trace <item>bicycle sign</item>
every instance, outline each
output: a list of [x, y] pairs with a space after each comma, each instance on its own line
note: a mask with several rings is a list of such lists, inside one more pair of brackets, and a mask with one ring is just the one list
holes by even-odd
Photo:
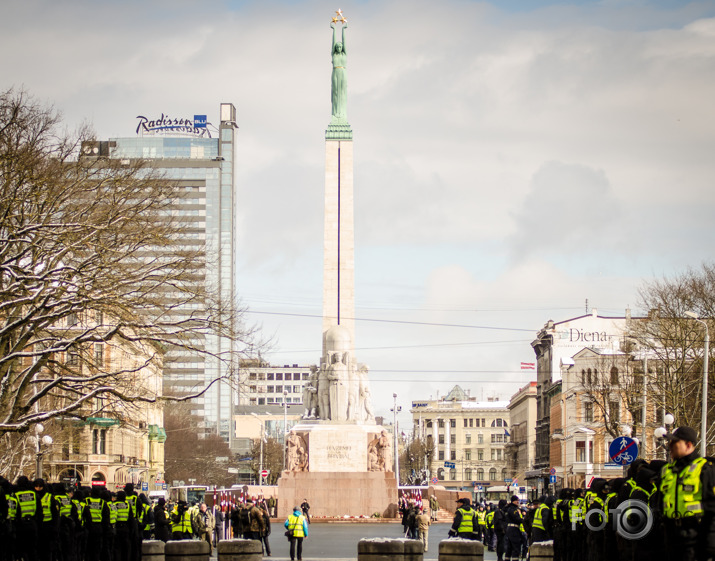
[[609, 445], [609, 455], [613, 463], [625, 466], [631, 464], [638, 456], [638, 445], [634, 439], [627, 437], [618, 437]]

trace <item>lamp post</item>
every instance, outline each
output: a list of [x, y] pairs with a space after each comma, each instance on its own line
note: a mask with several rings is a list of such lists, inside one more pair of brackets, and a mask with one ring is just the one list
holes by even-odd
[[284, 439], [283, 454], [283, 469], [286, 469], [286, 454], [287, 432], [287, 390], [283, 390], [284, 418], [284, 426], [283, 424], [284, 431], [284, 435], [283, 441]]
[[42, 443], [48, 446], [54, 442], [51, 436], [47, 435], [40, 437], [41, 434], [44, 430], [44, 426], [39, 423], [35, 425], [35, 436], [34, 438], [36, 450], [36, 478], [42, 478], [43, 464], [43, 452], [41, 447]]
[[252, 411], [251, 415], [255, 416], [259, 420], [260, 424], [260, 448], [259, 471], [259, 484], [262, 485], [264, 483], [262, 474], [263, 470], [263, 445], [265, 437], [264, 434], [264, 426], [262, 421], [259, 415]]
[[401, 411], [401, 406], [397, 406], [396, 400], [397, 394], [393, 392], [394, 405], [392, 409], [393, 415], [393, 423], [394, 457], [394, 470], [398, 487], [400, 482], [399, 473], [399, 462], [398, 443], [397, 438], [398, 434], [398, 430], [396, 418], [397, 413]]
[[686, 311], [685, 315], [702, 324], [705, 328], [704, 349], [703, 369], [702, 392], [701, 431], [701, 438], [700, 453], [702, 457], [706, 457], [707, 447], [707, 428], [708, 382], [709, 336], [709, 331], [707, 323], [699, 317], [697, 313], [690, 311]]

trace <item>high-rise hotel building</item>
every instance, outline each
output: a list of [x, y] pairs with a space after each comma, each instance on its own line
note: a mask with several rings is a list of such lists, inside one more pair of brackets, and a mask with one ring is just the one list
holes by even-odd
[[[178, 187], [181, 202], [176, 212], [193, 223], [183, 244], [204, 244], [207, 252], [203, 274], [204, 282], [209, 289], [218, 291], [221, 301], [221, 309], [236, 310], [236, 215], [235, 162], [236, 110], [233, 104], [223, 102], [220, 106], [220, 124], [217, 128], [209, 123], [205, 115], [195, 115], [191, 118], [170, 118], [164, 115], [155, 118], [139, 117], [135, 137], [111, 139], [83, 145], [83, 155], [122, 160], [143, 159]], [[164, 393], [185, 394], [193, 392], [237, 366], [236, 350], [229, 339], [208, 335], [202, 343], [208, 352], [192, 354], [182, 349], [169, 349], [164, 359]], [[235, 433], [232, 429], [232, 404], [235, 397], [229, 383], [217, 383], [194, 402], [193, 413], [200, 417], [206, 434], [218, 434], [232, 445]], [[188, 314], [196, 310], [186, 309], [177, 312]]]

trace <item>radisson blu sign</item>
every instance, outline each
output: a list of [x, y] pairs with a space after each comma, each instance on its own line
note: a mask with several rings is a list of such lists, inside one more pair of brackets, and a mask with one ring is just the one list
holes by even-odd
[[139, 121], [136, 131], [137, 134], [179, 134], [184, 135], [188, 134], [203, 137], [211, 137], [206, 115], [194, 115], [194, 119], [184, 118], [172, 118], [162, 113], [161, 116], [155, 119], [150, 119], [144, 116], [136, 116]]

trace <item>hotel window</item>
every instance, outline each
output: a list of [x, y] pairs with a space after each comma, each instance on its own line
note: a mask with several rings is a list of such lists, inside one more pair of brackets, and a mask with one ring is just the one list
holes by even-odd
[[450, 443], [452, 444], [456, 444], [456, 434], [452, 433], [450, 435]]
[[274, 386], [272, 385], [268, 385], [266, 390], [268, 394], [269, 393], [273, 393], [274, 391]]
[[279, 385], [275, 386], [275, 392], [278, 393], [282, 393], [283, 391], [283, 387], [282, 385]]
[[471, 461], [471, 449], [465, 449], [464, 452], [465, 460], [467, 461]]
[[465, 468], [465, 480], [472, 480], [472, 472], [471, 468], [467, 468], [466, 470]]
[[444, 428], [444, 420], [442, 419], [438, 419], [438, 428]]
[[477, 451], [478, 461], [483, 461], [484, 459], [484, 449], [478, 449]]
[[497, 478], [497, 471], [495, 468], [491, 468], [489, 472], [489, 480], [491, 481], [495, 481]]
[[456, 428], [456, 419], [450, 419], [450, 427], [452, 428]]
[[438, 439], [438, 443], [440, 444], [444, 444], [445, 442], [444, 434], [439, 434]]
[[283, 374], [281, 373], [277, 373], [275, 374], [276, 378], [274, 379], [283, 381]]
[[455, 450], [451, 450], [450, 453], [450, 459], [451, 461], [455, 461], [456, 459], [456, 452]]
[[483, 481], [484, 479], [484, 471], [482, 468], [478, 468], [477, 471], [477, 475], [476, 479], [479, 481]]
[[469, 433], [468, 432], [465, 436], [465, 443], [467, 444], [471, 444], [471, 434]]
[[456, 481], [456, 470], [455, 468], [451, 468], [450, 471], [450, 479], [454, 481], [455, 479]]
[[442, 450], [441, 449], [438, 453], [438, 460], [440, 461], [444, 461], [444, 451]]
[[480, 433], [478, 435], [478, 444], [483, 444], [483, 435], [484, 434]]
[[267, 373], [266, 375], [266, 379], [269, 380], [274, 380], [274, 373]]
[[284, 380], [292, 380], [292, 376], [291, 373], [286, 373], [285, 376]]
[[464, 428], [466, 428], [468, 427], [468, 421], [465, 417], [463, 420], [464, 426], [463, 424]]
[[617, 367], [613, 366], [610, 371], [610, 380], [612, 385], [618, 385], [619, 383], [619, 371]]
[[295, 385], [293, 387], [293, 393], [299, 393], [301, 392], [300, 387], [301, 386]]
[[469, 421], [469, 426], [470, 428], [473, 427], [473, 421], [475, 420], [470, 418]]

